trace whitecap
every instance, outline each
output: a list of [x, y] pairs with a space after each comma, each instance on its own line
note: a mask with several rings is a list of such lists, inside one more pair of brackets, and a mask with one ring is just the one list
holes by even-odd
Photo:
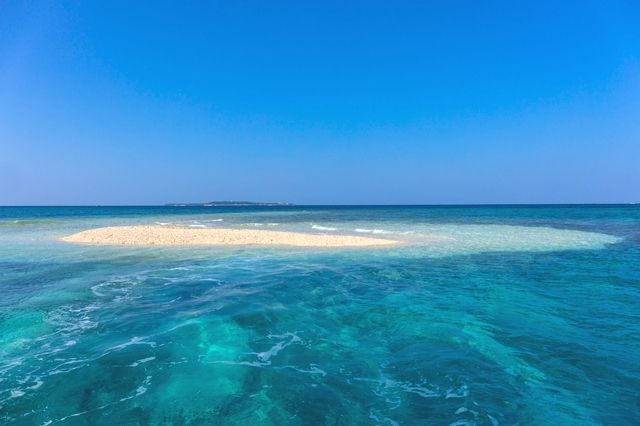
[[469, 394], [468, 386], [464, 385], [463, 386], [457, 389], [451, 389], [447, 390], [445, 397], [445, 399], [454, 398], [463, 398], [468, 396]]
[[157, 346], [155, 342], [148, 342], [144, 341], [144, 338], [139, 338], [141, 337], [134, 336], [128, 341], [118, 345], [109, 348], [108, 351], [116, 351], [132, 345], [148, 345], [152, 347], [153, 347]]
[[401, 388], [406, 392], [416, 394], [424, 398], [431, 398], [438, 397], [439, 393], [427, 388], [419, 386], [412, 385], [408, 385], [404, 384]]
[[272, 357], [276, 355], [282, 350], [288, 346], [296, 342], [300, 342], [301, 340], [298, 336], [293, 333], [287, 333], [283, 335], [269, 335], [268, 338], [290, 338], [288, 341], [286, 340], [279, 342], [266, 351], [258, 353], [254, 353], [260, 361], [264, 362], [268, 362]]
[[224, 360], [220, 361], [212, 361], [208, 363], [213, 364], [235, 365], [241, 365], [255, 367], [264, 367], [270, 365], [270, 362], [248, 361], [227, 361]]
[[70, 418], [77, 417], [88, 413], [89, 412], [88, 410], [86, 411], [78, 412], [58, 419], [58, 422], [62, 422]]
[[388, 417], [386, 417], [381, 414], [376, 410], [371, 409], [369, 413], [369, 418], [382, 425], [387, 424], [393, 426], [399, 426], [400, 424], [392, 419]]
[[40, 388], [43, 384], [44, 382], [40, 379], [39, 378], [35, 380], [35, 384], [28, 388], [34, 390]]
[[323, 370], [318, 367], [314, 364], [309, 364], [309, 369], [307, 370], [293, 366], [289, 365], [281, 367], [283, 368], [287, 368], [295, 370], [295, 371], [307, 374], [315, 375], [319, 375], [323, 377], [327, 375], [326, 371]]
[[374, 234], [389, 234], [393, 232], [385, 230], [379, 229], [375, 229], [371, 232]]
[[155, 356], [151, 356], [151, 357], [144, 358], [136, 361], [129, 365], [129, 367], [135, 367], [141, 364], [151, 361], [155, 360], [156, 358]]
[[371, 229], [361, 228], [357, 228], [353, 231], [360, 233], [364, 233], [381, 234], [389, 234], [393, 232], [381, 229]]
[[145, 393], [148, 389], [148, 385], [150, 384], [151, 380], [151, 376], [147, 376], [143, 382], [143, 384], [137, 387], [135, 391], [135, 394], [130, 396], [121, 398], [119, 402], [123, 402], [132, 399], [141, 395]]
[[335, 231], [338, 229], [336, 228], [317, 225], [313, 224], [315, 225], [312, 225], [312, 229], [314, 229], [324, 231]]
[[25, 392], [19, 389], [13, 389], [15, 390], [11, 390], [11, 398], [17, 398], [22, 396], [25, 395]]
[[463, 420], [459, 420], [457, 421], [452, 423], [451, 422], [449, 426], [475, 426], [476, 423], [472, 421]]

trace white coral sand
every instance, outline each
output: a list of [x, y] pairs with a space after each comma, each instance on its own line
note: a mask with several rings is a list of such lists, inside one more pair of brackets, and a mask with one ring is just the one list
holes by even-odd
[[344, 235], [324, 235], [263, 230], [228, 229], [216, 228], [197, 229], [178, 227], [156, 226], [118, 226], [92, 229], [61, 238], [63, 242], [115, 245], [147, 245], [170, 246], [207, 245], [211, 246], [232, 245], [288, 246], [305, 247], [357, 247], [388, 246], [398, 244], [399, 241], [378, 238]]

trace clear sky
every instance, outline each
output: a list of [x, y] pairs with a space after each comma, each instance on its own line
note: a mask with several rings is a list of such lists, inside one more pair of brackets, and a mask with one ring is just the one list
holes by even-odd
[[304, 204], [372, 204], [640, 202], [640, 2], [592, 1], [437, 1], [302, 1], [150, 2], [124, 1], [17, 1], [0, 1], [0, 204], [152, 204], [222, 200], [287, 201]]

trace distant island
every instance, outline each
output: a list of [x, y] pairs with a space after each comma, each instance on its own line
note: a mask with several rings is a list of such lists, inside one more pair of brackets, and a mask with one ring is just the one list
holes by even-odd
[[198, 203], [173, 203], [165, 204], [165, 206], [178, 207], [232, 207], [255, 206], [294, 206], [294, 204], [285, 202], [261, 202], [239, 201], [210, 201], [212, 202]]

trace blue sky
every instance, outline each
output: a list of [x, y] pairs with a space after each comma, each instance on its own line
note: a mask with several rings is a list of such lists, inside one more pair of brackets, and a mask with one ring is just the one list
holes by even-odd
[[233, 199], [289, 201], [304, 204], [562, 203], [640, 201], [640, 2], [539, 2], [341, 2], [163, 2], [33, 2], [9, 1], [0, 3], [0, 204], [153, 204]]

